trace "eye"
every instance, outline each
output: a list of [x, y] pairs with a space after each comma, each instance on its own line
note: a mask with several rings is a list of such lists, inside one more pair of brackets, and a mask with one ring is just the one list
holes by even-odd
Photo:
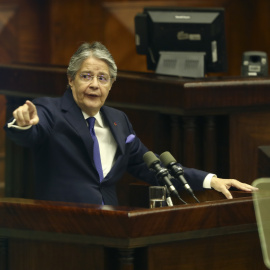
[[109, 76], [107, 75], [100, 75], [99, 77], [98, 75], [98, 80], [102, 83], [107, 83], [109, 80]]
[[89, 74], [82, 74], [80, 75], [82, 79], [88, 81], [86, 80], [90, 80], [92, 76]]
[[107, 81], [106, 77], [104, 75], [100, 75], [99, 77], [98, 75], [98, 79], [101, 81]]

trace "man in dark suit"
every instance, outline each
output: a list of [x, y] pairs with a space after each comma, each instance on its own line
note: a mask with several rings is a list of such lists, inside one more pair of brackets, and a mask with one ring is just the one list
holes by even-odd
[[[154, 172], [149, 170], [143, 160], [143, 156], [148, 150], [136, 135], [126, 115], [123, 112], [103, 105], [116, 78], [117, 68], [109, 51], [99, 41], [91, 44], [85, 43], [80, 46], [71, 59], [67, 71], [69, 87], [61, 98], [52, 98], [44, 97], [35, 99], [33, 102], [27, 101], [13, 112], [14, 119], [4, 127], [8, 136], [17, 143], [26, 147], [32, 147], [35, 159], [36, 187], [36, 198], [47, 200], [101, 204], [117, 205], [117, 199], [115, 187], [116, 183], [123, 175], [127, 171], [137, 178], [146, 181], [152, 185], [159, 185]], [[185, 177], [193, 189], [213, 188], [223, 193], [228, 198], [232, 198], [228, 189], [232, 186], [247, 191], [254, 190], [251, 186], [232, 179], [219, 179], [214, 175], [194, 169], [185, 168]], [[94, 128], [91, 132], [95, 134], [93, 138], [90, 133], [88, 119], [93, 119]], [[95, 148], [98, 147], [98, 151], [94, 153]], [[99, 160], [96, 164], [96, 156]]]

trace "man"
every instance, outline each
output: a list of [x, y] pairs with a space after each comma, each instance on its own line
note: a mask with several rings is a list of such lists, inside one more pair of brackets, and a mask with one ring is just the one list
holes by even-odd
[[[117, 198], [115, 188], [116, 183], [126, 171], [138, 178], [147, 182], [152, 185], [159, 185], [153, 172], [149, 170], [143, 160], [143, 156], [148, 150], [135, 134], [131, 124], [124, 112], [103, 105], [105, 102], [117, 75], [117, 67], [109, 51], [99, 41], [91, 44], [86, 43], [82, 44], [71, 58], [67, 71], [69, 87], [61, 98], [52, 98], [44, 97], [35, 99], [33, 102], [27, 101], [13, 112], [14, 119], [4, 127], [8, 136], [17, 143], [26, 147], [31, 147], [34, 153], [36, 180], [36, 198], [47, 200], [101, 204], [117, 205]], [[232, 179], [220, 179], [213, 175], [194, 169], [185, 168], [185, 176], [192, 189], [213, 188], [221, 192], [228, 198], [232, 198], [229, 188], [233, 186], [244, 191], [251, 191], [255, 189], [251, 186]]]

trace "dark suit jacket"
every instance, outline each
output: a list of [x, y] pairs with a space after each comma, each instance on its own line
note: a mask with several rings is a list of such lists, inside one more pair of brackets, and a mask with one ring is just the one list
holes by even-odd
[[[103, 199], [104, 204], [117, 205], [117, 199], [115, 187], [116, 182], [121, 178], [123, 174], [127, 171], [137, 178], [148, 182], [153, 185], [158, 185], [155, 174], [147, 168], [142, 157], [148, 150], [137, 137], [130, 143], [126, 143], [126, 138], [131, 134], [135, 134], [131, 124], [125, 114], [118, 110], [105, 106], [101, 107], [101, 112], [107, 122], [118, 145], [116, 161], [113, 167], [100, 184], [98, 173], [95, 168], [92, 154], [93, 150], [93, 142], [84, 118], [80, 109], [75, 102], [69, 88], [61, 98], [50, 98], [46, 97], [38, 98], [33, 101], [37, 108], [40, 121], [38, 125], [32, 127], [28, 130], [23, 131], [5, 127], [8, 136], [18, 144], [33, 149], [35, 164], [36, 186], [36, 199], [72, 202], [79, 202], [97, 204], [101, 204]], [[202, 189], [202, 182], [207, 173], [198, 170], [185, 168], [185, 176], [193, 188], [198, 189]]]

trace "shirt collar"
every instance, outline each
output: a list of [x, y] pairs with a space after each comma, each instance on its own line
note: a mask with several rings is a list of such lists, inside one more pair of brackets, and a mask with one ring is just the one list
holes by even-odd
[[[92, 116], [96, 119], [96, 122], [95, 122], [98, 126], [103, 127], [104, 127], [104, 125], [101, 113], [100, 114], [100, 110], [96, 115]], [[82, 113], [85, 119], [89, 118], [90, 117], [87, 113], [86, 114], [83, 110]]]

